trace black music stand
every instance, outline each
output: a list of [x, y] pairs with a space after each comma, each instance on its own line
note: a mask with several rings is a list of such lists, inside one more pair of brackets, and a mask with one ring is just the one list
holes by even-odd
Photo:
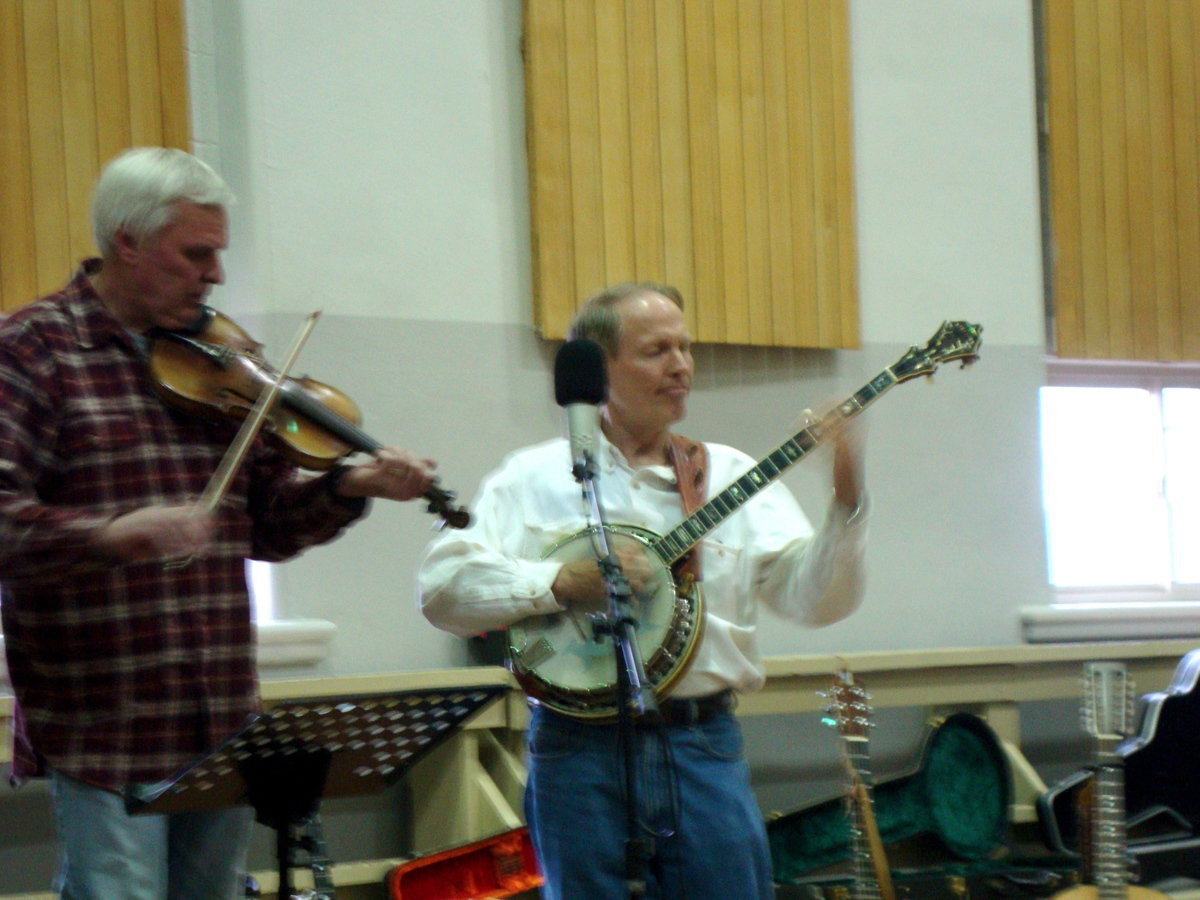
[[279, 900], [288, 900], [291, 894], [290, 871], [295, 828], [315, 814], [322, 798], [377, 794], [400, 778], [411, 766], [460, 727], [465, 720], [508, 689], [503, 684], [457, 689], [426, 689], [358, 697], [334, 697], [282, 701], [252, 720], [243, 730], [170, 780], [143, 791], [130, 791], [125, 798], [129, 813], [172, 813], [218, 809], [243, 804], [253, 806], [258, 821], [276, 830], [276, 849], [279, 871]]

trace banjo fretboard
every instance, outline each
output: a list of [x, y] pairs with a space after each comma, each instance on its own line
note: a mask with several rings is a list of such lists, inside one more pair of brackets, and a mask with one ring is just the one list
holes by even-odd
[[706, 535], [821, 443], [836, 425], [857, 415], [889, 389], [899, 383], [921, 375], [931, 375], [940, 363], [959, 358], [965, 364], [976, 359], [982, 327], [964, 322], [945, 322], [924, 348], [913, 347], [895, 364], [885, 369], [832, 411], [799, 431], [667, 533], [650, 544], [651, 550], [668, 566], [679, 560]]

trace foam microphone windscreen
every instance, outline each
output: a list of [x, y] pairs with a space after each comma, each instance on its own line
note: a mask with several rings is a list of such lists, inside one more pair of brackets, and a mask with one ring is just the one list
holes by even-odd
[[554, 374], [556, 402], [561, 406], [579, 403], [598, 405], [607, 399], [607, 377], [603, 350], [597, 343], [588, 339], [577, 339], [565, 342], [556, 354]]

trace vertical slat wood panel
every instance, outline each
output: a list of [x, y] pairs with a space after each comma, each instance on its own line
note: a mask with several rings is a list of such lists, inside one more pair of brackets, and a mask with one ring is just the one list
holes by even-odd
[[34, 228], [37, 251], [37, 278], [40, 285], [63, 281], [71, 265], [67, 208], [61, 82], [59, 76], [59, 46], [57, 2], [40, 2], [25, 5], [25, 54], [28, 76], [27, 85], [30, 114], [29, 142], [31, 158], [30, 176], [34, 205]]
[[[553, 221], [572, 221], [572, 194], [569, 141], [564, 11], [561, 1], [541, 2], [542, 12], [527, 21], [525, 54], [528, 76], [526, 89], [530, 104], [541, 110], [540, 127], [535, 128], [527, 121], [527, 145], [531, 156], [539, 161], [538, 177], [530, 181], [531, 205]], [[563, 333], [567, 326], [565, 297], [575, 297], [576, 286], [573, 243], [566, 241], [551, 242], [545, 253], [541, 250], [542, 232], [534, 228], [532, 236], [533, 246], [535, 319], [556, 333]], [[528, 49], [531, 44], [543, 48], [542, 52], [531, 54]]]
[[[1176, 352], [1160, 354], [1169, 359], [1200, 359], [1200, 320], [1193, 319], [1191, 329], [1187, 327], [1189, 311], [1200, 305], [1200, 154], [1196, 151], [1200, 136], [1197, 85], [1196, 39], [1200, 32], [1200, 4], [1167, 4], [1169, 35], [1169, 64], [1172, 101], [1170, 107], [1174, 166], [1175, 214], [1175, 238], [1165, 247], [1178, 261], [1178, 295], [1172, 302], [1179, 315], [1172, 322], [1170, 312], [1160, 311], [1160, 327], [1179, 332], [1176, 342], [1167, 346]], [[1189, 333], [1195, 337], [1189, 341]]]
[[[560, 337], [580, 298], [608, 282], [648, 278], [674, 283], [685, 292], [688, 323], [698, 340], [756, 345], [855, 346], [858, 341], [851, 148], [848, 30], [845, 0], [526, 0], [526, 63], [537, 326], [548, 337]], [[574, 295], [551, 296], [551, 285], [574, 282]], [[565, 191], [556, 182], [565, 171], [570, 183]], [[566, 146], [566, 164], [551, 151]], [[570, 194], [570, 209], [552, 201]]]
[[160, 92], [158, 24], [155, 0], [123, 0], [128, 53], [126, 59], [129, 84], [129, 114], [133, 145], [152, 145], [161, 141], [163, 132], [162, 102]]
[[1125, 70], [1120, 23], [1120, 3], [1101, 2], [1098, 7], [1099, 55], [1107, 61], [1100, 70], [1102, 158], [1103, 162], [1105, 246], [1110, 294], [1107, 310], [1108, 345], [1117, 357], [1132, 357], [1132, 328], [1131, 280], [1132, 256], [1130, 251], [1128, 141], [1126, 105], [1124, 93]]
[[92, 60], [91, 10], [79, 3], [61, 2], [58, 7], [58, 42], [61, 89], [64, 155], [63, 159], [67, 224], [68, 233], [67, 264], [93, 252], [94, 245], [90, 224], [90, 190], [100, 163], [97, 142], [98, 107]]
[[836, 148], [833, 137], [832, 58], [829, 45], [830, 6], [821, 0], [809, 3], [809, 25], [810, 79], [813, 87], [813, 120], [830, 125], [814, 131], [814, 229], [818, 308], [818, 343], [823, 346], [838, 346], [840, 334], [840, 315], [836, 304], [820, 302], [820, 298], [836, 296], [839, 273], [836, 261], [837, 211], [836, 184]]
[[1052, 290], [1057, 354], [1064, 357], [1168, 361], [1200, 359], [1200, 184], [1198, 66], [1200, 3], [1195, 0], [1144, 0], [1135, 4], [1111, 0], [1046, 0], [1044, 14], [1049, 141], [1049, 194]]
[[[1057, 330], [1057, 352], [1068, 357], [1078, 357], [1084, 345], [1083, 322], [1080, 300], [1083, 294], [1082, 220], [1080, 178], [1082, 170], [1078, 137], [1079, 114], [1076, 101], [1076, 61], [1074, 15], [1052, 14], [1044, 18], [1047, 107], [1057, 111], [1056, 120], [1069, 125], [1054, 129], [1054, 151], [1048, 157], [1049, 181], [1056, 186], [1049, 198], [1050, 215], [1058, 237], [1054, 258], [1054, 287], [1052, 299]], [[1061, 5], [1064, 0], [1050, 0]]]
[[133, 144], [189, 146], [182, 0], [0, 0], [0, 89], [5, 99], [0, 127], [0, 309], [12, 310], [63, 284], [80, 258], [94, 252], [90, 223], [91, 190], [101, 165], [122, 149]]
[[764, 41], [762, 8], [760, 3], [739, 3], [738, 8], [739, 68], [742, 102], [743, 134], [752, 137], [744, 139], [745, 205], [745, 238], [747, 268], [745, 310], [745, 332], [748, 344], [767, 345], [774, 343], [770, 299], [771, 241], [768, 218], [769, 185], [766, 178], [766, 147], [769, 142], [765, 109]]
[[1172, 86], [1170, 66], [1170, 26], [1166, 4], [1152, 3], [1145, 6], [1148, 97], [1147, 106], [1149, 127], [1148, 144], [1152, 149], [1149, 155], [1151, 191], [1149, 201], [1154, 239], [1151, 251], [1156, 292], [1149, 300], [1145, 314], [1151, 325], [1152, 331], [1148, 345], [1138, 351], [1141, 358], [1155, 359], [1160, 351], [1165, 358], [1179, 358], [1180, 338], [1176, 324], [1179, 320], [1179, 272], [1177, 246], [1178, 225], [1175, 202], [1175, 161], [1170, 149], [1174, 144], [1172, 113]]
[[724, 314], [724, 340], [730, 343], [749, 343], [749, 332], [746, 319], [748, 264], [746, 252], [746, 194], [743, 147], [744, 132], [742, 114], [737, 0], [715, 0], [712, 19], [715, 76], [716, 135], [720, 205], [720, 251], [724, 260], [724, 281], [721, 295]]
[[695, 260], [695, 296], [689, 299], [696, 308], [696, 338], [716, 342], [726, 341], [726, 330], [723, 309], [725, 298], [724, 258], [720, 229], [722, 218], [719, 159], [715, 137], [717, 130], [715, 56], [713, 33], [714, 12], [711, 0], [686, 0], [685, 5], [685, 52], [688, 76], [688, 115], [693, 211], [692, 223]]
[[[665, 264], [663, 221], [665, 201], [663, 188], [662, 135], [659, 128], [647, 127], [656, 121], [662, 108], [656, 54], [647, 52], [632, 52], [627, 59], [628, 83], [637, 88], [630, 91], [629, 122], [639, 124], [629, 135], [630, 161], [630, 192], [633, 216], [628, 228], [632, 238], [633, 266], [635, 271], [663, 271]], [[655, 36], [657, 30], [655, 5], [634, 1], [627, 4], [625, 26], [628, 33], [627, 44], [636, 48], [640, 37], [646, 35]]]
[[807, 88], [811, 80], [811, 55], [806, 37], [809, 31], [807, 2], [792, 2], [786, 2], [785, 19], [788, 34], [786, 67], [788, 80], [789, 150], [793, 160], [790, 175], [795, 295], [790, 301], [796, 316], [797, 346], [820, 346], [819, 321], [819, 293], [817, 281], [815, 256], [813, 252], [815, 231], [814, 132], [819, 126], [815, 123], [811, 93]]
[[1154, 221], [1152, 210], [1150, 126], [1149, 115], [1149, 78], [1146, 39], [1145, 7], [1140, 3], [1121, 5], [1119, 11], [1119, 51], [1122, 57], [1123, 93], [1125, 116], [1127, 185], [1129, 284], [1128, 356], [1141, 358], [1155, 351], [1155, 306], [1157, 290], [1153, 265]]
[[159, 142], [168, 146], [187, 147], [190, 141], [190, 105], [188, 88], [185, 37], [186, 30], [182, 4], [177, 0], [155, 0], [156, 35], [158, 51], [157, 66], [160, 89], [159, 102], [161, 112], [162, 128]]
[[1180, 251], [1184, 266], [1191, 273], [1191, 279], [1181, 287], [1180, 308], [1181, 312], [1182, 358], [1186, 360], [1200, 360], [1200, 159], [1197, 154], [1197, 148], [1200, 144], [1200, 4], [1191, 3], [1190, 28], [1179, 28], [1178, 33], [1188, 32], [1185, 44], [1188, 55], [1180, 54], [1181, 60], [1175, 69], [1188, 68], [1190, 77], [1187, 82], [1191, 90], [1190, 97], [1177, 101], [1176, 108], [1188, 103], [1189, 109], [1182, 116], [1192, 128], [1186, 136], [1192, 143], [1181, 152], [1180, 160], [1186, 159], [1188, 170], [1184, 172], [1184, 164], [1178, 167], [1180, 188], [1181, 233]]
[[1079, 137], [1078, 141], [1081, 189], [1081, 232], [1083, 239], [1084, 273], [1082, 302], [1084, 331], [1084, 346], [1102, 348], [1104, 355], [1109, 352], [1107, 301], [1109, 287], [1104, 209], [1105, 187], [1102, 149], [1103, 141], [1098, 17], [1090, 0], [1079, 0], [1079, 14], [1076, 20], [1076, 53], [1079, 64], [1076, 80], [1076, 96]]
[[[600, 205], [604, 235], [604, 271], [634, 271], [632, 173], [630, 131], [630, 86], [628, 75], [624, 0], [607, 0], [595, 6], [596, 22], [597, 121], [600, 152]], [[603, 283], [597, 283], [593, 289], [603, 288]]]
[[[123, 5], [113, 2], [94, 2], [90, 5], [93, 42], [92, 55], [96, 96], [106, 113], [97, 117], [97, 147], [100, 160], [109, 160], [122, 149], [132, 145], [129, 117], [126, 112], [129, 107], [129, 81], [126, 63], [127, 47]], [[183, 143], [173, 146], [187, 146]]]
[[0, 298], [33, 297], [37, 290], [37, 256], [35, 238], [28, 117], [23, 4], [18, 0], [0, 0], [0, 97], [6, 98], [0, 104]]
[[687, 299], [684, 310], [689, 330], [697, 333], [695, 257], [693, 240], [694, 216], [690, 172], [692, 168], [689, 143], [688, 114], [688, 81], [686, 52], [684, 0], [661, 0], [655, 4], [655, 54], [659, 88], [659, 103], [657, 114], [663, 198], [661, 227], [663, 232], [663, 263], [661, 269], [648, 268], [637, 271], [671, 273], [670, 278]]
[[[851, 83], [848, 77], [838, 77], [831, 78], [834, 157], [836, 176], [837, 235], [832, 252], [836, 255], [838, 275], [836, 292], [821, 300], [822, 304], [834, 306], [838, 313], [840, 329], [836, 346], [857, 346], [860, 327], [859, 308], [857, 302], [846, 302], [846, 298], [856, 298], [858, 294], [858, 268], [857, 255], [854, 251], [857, 222], [853, 171], [849, 149], [853, 144], [852, 101]], [[845, 4], [835, 4], [830, 7], [831, 18], [829, 42], [832, 73], [849, 73], [851, 66], [849, 11]]]
[[789, 169], [791, 156], [788, 109], [787, 30], [784, 5], [787, 0], [765, 0], [762, 14], [764, 102], [764, 132], [767, 136], [764, 154], [768, 240], [764, 244], [766, 249], [768, 281], [764, 300], [771, 328], [771, 343], [795, 346], [801, 342], [796, 325], [796, 284], [794, 276], [793, 237], [791, 213], [792, 189]]
[[605, 244], [597, 72], [596, 22], [593, 4], [565, 0], [564, 12], [568, 109], [568, 130], [572, 188], [572, 229], [564, 229], [557, 235], [543, 234], [538, 244], [542, 251], [556, 252], [547, 244], [566, 238], [574, 240], [571, 250], [575, 263], [576, 283], [571, 296], [556, 297], [548, 302], [566, 304], [557, 317], [567, 323], [579, 294], [589, 294], [605, 283], [607, 248]]

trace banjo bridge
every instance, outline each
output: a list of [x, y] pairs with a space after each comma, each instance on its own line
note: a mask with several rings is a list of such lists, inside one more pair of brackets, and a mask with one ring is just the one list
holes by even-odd
[[527, 644], [519, 650], [513, 648], [511, 652], [521, 666], [528, 668], [535, 668], [541, 665], [554, 655], [557, 651], [545, 636], [541, 636], [537, 640]]

